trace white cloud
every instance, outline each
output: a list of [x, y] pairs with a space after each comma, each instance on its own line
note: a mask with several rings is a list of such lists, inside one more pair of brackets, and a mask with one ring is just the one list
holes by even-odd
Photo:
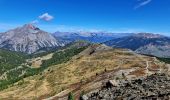
[[49, 21], [55, 18], [53, 16], [48, 14], [49, 13], [46, 13], [42, 14], [40, 17], [39, 15], [39, 19], [46, 20], [44, 21]]
[[152, 0], [138, 0], [139, 3], [136, 7], [135, 5], [135, 9], [137, 9], [150, 3]]

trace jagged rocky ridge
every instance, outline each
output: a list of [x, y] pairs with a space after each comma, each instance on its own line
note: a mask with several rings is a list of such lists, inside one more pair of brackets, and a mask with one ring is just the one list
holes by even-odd
[[56, 39], [50, 34], [44, 31], [43, 31], [36, 27], [31, 24], [27, 24], [19, 28], [13, 29], [4, 33], [1, 33], [0, 36], [0, 48], [6, 49], [14, 51], [27, 53], [30, 54], [35, 52], [40, 49], [45, 48], [52, 48], [62, 46], [64, 46], [64, 43], [60, 42]]
[[147, 78], [141, 78], [134, 80], [129, 81], [125, 80], [120, 82], [118, 85], [119, 86], [114, 86], [111, 82], [107, 82], [105, 86], [98, 90], [96, 90], [93, 92], [87, 93], [87, 94], [82, 96], [82, 99], [85, 100], [121, 100], [169, 100], [170, 98], [170, 76], [165, 74], [164, 74], [157, 73], [150, 76], [145, 77]]

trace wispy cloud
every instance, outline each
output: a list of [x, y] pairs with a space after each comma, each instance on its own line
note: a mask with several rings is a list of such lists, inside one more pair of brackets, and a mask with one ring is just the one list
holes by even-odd
[[55, 18], [53, 16], [48, 14], [49, 13], [45, 13], [41, 15], [40, 14], [39, 19], [41, 19], [45, 21], [50, 21]]
[[134, 8], [135, 9], [137, 9], [146, 5], [148, 4], [153, 0], [138, 0], [139, 5], [138, 3]]

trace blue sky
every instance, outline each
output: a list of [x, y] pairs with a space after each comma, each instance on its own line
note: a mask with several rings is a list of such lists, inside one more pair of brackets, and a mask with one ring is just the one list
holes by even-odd
[[33, 23], [41, 28], [46, 31], [52, 32], [59, 31], [101, 31], [124, 32], [149, 32], [160, 33], [166, 35], [170, 35], [170, 0], [0, 0], [0, 32], [6, 31], [6, 30], [20, 26], [27, 23]]

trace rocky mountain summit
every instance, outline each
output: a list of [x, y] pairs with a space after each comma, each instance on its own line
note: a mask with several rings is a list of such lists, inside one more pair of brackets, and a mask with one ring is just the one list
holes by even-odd
[[134, 80], [129, 81], [127, 80], [122, 81], [115, 85], [116, 84], [112, 84], [114, 83], [110, 81], [106, 83], [106, 84], [102, 89], [96, 90], [93, 92], [87, 94], [83, 96], [82, 97], [83, 100], [119, 100], [155, 100], [169, 100], [170, 98], [170, 80], [170, 76], [169, 75], [157, 73], [150, 76], [148, 76], [145, 78], [141, 78]]
[[61, 43], [50, 34], [44, 31], [43, 31], [36, 27], [31, 24], [25, 24], [24, 26], [13, 29], [4, 33], [0, 34], [0, 48], [2, 48], [14, 51], [22, 52], [30, 54], [35, 52], [40, 49], [45, 48], [56, 47], [61, 46], [65, 46], [63, 45], [65, 44]]

